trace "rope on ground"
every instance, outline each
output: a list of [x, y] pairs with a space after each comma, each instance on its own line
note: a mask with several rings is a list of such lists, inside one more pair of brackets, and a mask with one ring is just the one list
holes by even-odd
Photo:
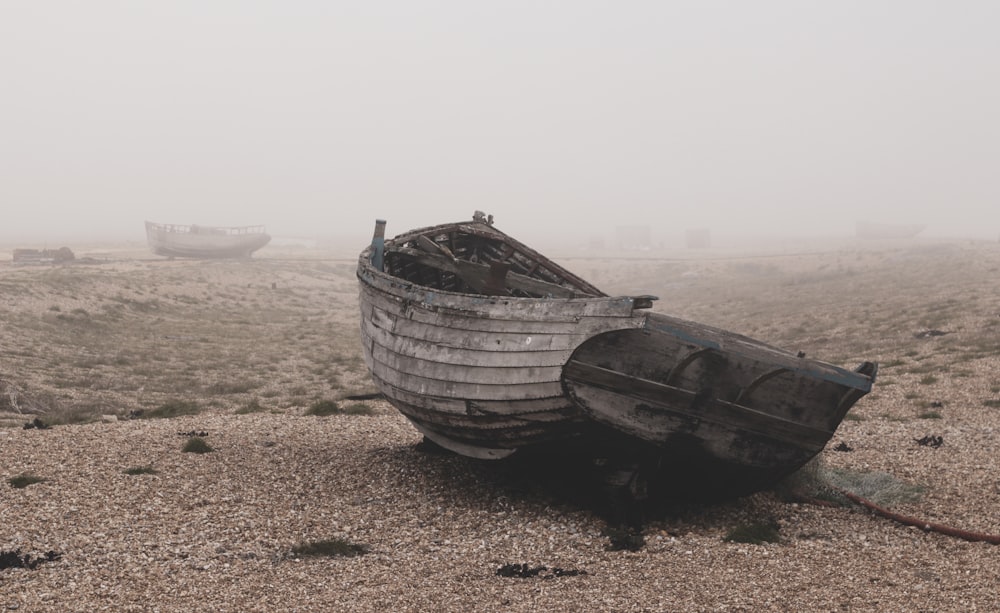
[[1000, 544], [1000, 535], [993, 535], [969, 531], [929, 522], [896, 513], [883, 508], [868, 500], [843, 489], [837, 488], [838, 491], [852, 501], [869, 509], [877, 515], [887, 518], [902, 524], [916, 527], [928, 532], [934, 532], [974, 542], [985, 542], [993, 544]]

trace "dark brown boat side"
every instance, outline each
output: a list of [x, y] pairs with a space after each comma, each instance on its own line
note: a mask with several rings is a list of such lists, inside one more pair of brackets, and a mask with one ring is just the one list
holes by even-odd
[[600, 455], [617, 453], [665, 467], [667, 473], [694, 475], [701, 485], [722, 491], [760, 488], [800, 467], [824, 447], [851, 406], [871, 389], [877, 365], [867, 362], [851, 371], [775, 348], [746, 337], [648, 310], [655, 298], [648, 296], [610, 296], [494, 227], [478, 212], [474, 220], [417, 229], [385, 241], [384, 222], [379, 222], [372, 245], [361, 253], [358, 264], [364, 357], [378, 388], [429, 440], [458, 453], [477, 458], [504, 458], [519, 450], [554, 448], [557, 443], [572, 440]]
[[878, 366], [866, 361], [853, 372], [778, 349], [736, 334], [658, 313], [649, 313], [642, 329], [600, 334], [581, 344], [565, 367], [563, 379], [567, 394], [588, 416], [646, 447], [632, 451], [655, 464], [685, 469], [667, 471], [658, 477], [677, 490], [709, 489], [730, 492], [750, 491], [766, 487], [804, 465], [826, 445], [850, 408], [870, 390]]

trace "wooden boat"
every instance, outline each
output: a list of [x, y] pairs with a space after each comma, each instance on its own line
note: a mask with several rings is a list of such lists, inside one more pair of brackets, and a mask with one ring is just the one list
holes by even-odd
[[189, 225], [163, 224], [145, 221], [147, 240], [150, 248], [155, 254], [170, 257], [205, 258], [248, 258], [256, 251], [268, 244], [271, 238], [264, 230], [263, 226], [226, 227]]
[[383, 221], [378, 221], [372, 244], [361, 253], [358, 264], [363, 354], [377, 387], [431, 442], [469, 457], [495, 459], [569, 440], [601, 456], [620, 454], [645, 465], [663, 466], [667, 474], [692, 476], [700, 484], [727, 491], [759, 488], [792, 472], [822, 450], [852, 405], [871, 389], [877, 366], [869, 361], [851, 371], [784, 351], [736, 334], [650, 311], [653, 296], [610, 296], [491, 225], [492, 220], [477, 212], [473, 220], [413, 230], [386, 241]]

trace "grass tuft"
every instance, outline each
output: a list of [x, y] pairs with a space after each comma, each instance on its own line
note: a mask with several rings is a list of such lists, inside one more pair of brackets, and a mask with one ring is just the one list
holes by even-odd
[[350, 415], [372, 415], [375, 413], [374, 409], [369, 406], [362, 403], [353, 403], [343, 408], [343, 413]]
[[352, 403], [342, 408], [335, 400], [320, 400], [312, 404], [306, 411], [306, 415], [320, 416], [341, 415], [370, 415], [374, 414], [374, 410], [370, 407], [362, 403]]
[[267, 408], [260, 404], [259, 399], [255, 398], [239, 408], [234, 413], [242, 415], [263, 412], [267, 411]]
[[21, 489], [34, 484], [44, 482], [45, 479], [28, 473], [24, 473], [20, 475], [8, 478], [7, 480], [10, 486], [14, 488]]
[[123, 471], [125, 475], [147, 475], [156, 474], [159, 472], [151, 466], [138, 466], [128, 468]]
[[207, 387], [207, 391], [214, 395], [227, 395], [247, 393], [254, 389], [258, 386], [252, 382], [244, 381], [230, 381], [226, 382], [217, 382], [212, 384]]
[[340, 414], [343, 412], [336, 401], [332, 400], [321, 400], [315, 402], [307, 409], [306, 414], [316, 416], [326, 416]]
[[188, 439], [184, 446], [182, 448], [182, 452], [193, 453], [198, 453], [200, 454], [214, 452], [214, 448], [203, 439], [203, 438], [195, 436]]
[[139, 413], [137, 417], [146, 419], [159, 418], [172, 418], [180, 416], [199, 414], [201, 407], [196, 403], [192, 401], [173, 400], [163, 404], [152, 410]]
[[745, 543], [754, 544], [775, 543], [780, 542], [779, 526], [773, 521], [763, 522], [755, 522], [746, 524], [742, 524], [729, 531], [723, 540], [727, 542]]

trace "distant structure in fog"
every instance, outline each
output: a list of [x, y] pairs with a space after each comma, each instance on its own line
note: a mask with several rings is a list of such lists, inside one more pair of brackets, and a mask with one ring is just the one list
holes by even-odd
[[685, 234], [685, 244], [687, 248], [692, 249], [709, 248], [711, 243], [710, 230], [707, 228], [688, 229]]
[[913, 238], [927, 227], [921, 224], [894, 224], [863, 221], [856, 222], [856, 237], [864, 239], [904, 239]]
[[617, 244], [620, 249], [627, 250], [647, 250], [651, 248], [651, 234], [649, 226], [618, 226], [616, 230]]
[[22, 248], [14, 249], [12, 256], [14, 264], [29, 264], [62, 263], [75, 260], [75, 254], [67, 247], [62, 247], [57, 249], [42, 249]]

